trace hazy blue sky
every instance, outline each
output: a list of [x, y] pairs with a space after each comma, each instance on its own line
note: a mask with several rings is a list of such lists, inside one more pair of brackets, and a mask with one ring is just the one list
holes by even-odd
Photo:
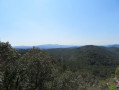
[[93, 44], [99, 44], [97, 45], [106, 44], [119, 44], [119, 0], [0, 0], [0, 37], [2, 41], [8, 41], [13, 45], [29, 45], [50, 44], [72, 44], [76, 45]]

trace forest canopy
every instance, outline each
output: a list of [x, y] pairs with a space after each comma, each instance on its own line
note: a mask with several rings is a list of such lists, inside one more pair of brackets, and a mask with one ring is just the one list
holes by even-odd
[[101, 47], [93, 46], [86, 46], [78, 48], [57, 49], [43, 50], [41, 50], [38, 48], [33, 47], [32, 49], [25, 49], [19, 50], [13, 49], [9, 43], [0, 42], [0, 90], [96, 90], [117, 90], [115, 89], [109, 89], [112, 88], [116, 88], [113, 78], [117, 78], [116, 80], [118, 80], [119, 67], [119, 57], [116, 49], [116, 52], [110, 48]]

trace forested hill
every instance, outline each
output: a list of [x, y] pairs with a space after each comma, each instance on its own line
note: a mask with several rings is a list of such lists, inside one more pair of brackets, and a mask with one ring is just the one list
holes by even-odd
[[77, 48], [58, 49], [42, 50], [38, 48], [27, 49], [17, 50], [13, 49], [9, 43], [8, 42], [6, 43], [0, 42], [0, 90], [116, 90], [117, 85], [115, 81], [119, 82], [119, 49], [117, 48], [108, 47], [108, 48], [89, 45], [90, 46], [85, 46]]
[[[44, 50], [50, 55], [57, 59], [64, 59], [66, 61], [74, 61], [89, 64], [87, 65], [92, 65], [107, 66], [114, 66], [114, 67], [118, 65], [119, 63], [119, 48], [113, 47], [104, 47], [100, 46], [86, 45], [88, 46], [84, 46], [76, 48], [62, 48], [54, 49], [50, 49]], [[22, 48], [21, 50], [19, 50], [21, 54], [24, 54], [29, 50], [25, 49], [23, 50]]]
[[65, 65], [70, 67], [69, 68], [75, 71], [75, 70], [79, 70], [79, 71], [83, 70], [88, 72], [92, 72], [95, 76], [99, 76], [100, 77], [105, 78], [115, 73], [112, 71], [115, 71], [115, 67], [119, 66], [119, 48], [107, 47], [102, 47], [90, 45], [86, 46], [85, 46], [77, 48], [60, 49], [51, 49], [46, 51], [49, 53], [49, 54], [57, 59], [60, 58], [65, 61], [63, 62], [67, 64]]
[[46, 50], [49, 54], [57, 58], [63, 58], [69, 60], [75, 60], [83, 58], [93, 58], [97, 60], [98, 59], [111, 59], [115, 60], [116, 58], [118, 61], [119, 57], [119, 48], [113, 47], [103, 47], [90, 45], [86, 45], [88, 46], [85, 46], [77, 48], [72, 48], [58, 49], [52, 49]]

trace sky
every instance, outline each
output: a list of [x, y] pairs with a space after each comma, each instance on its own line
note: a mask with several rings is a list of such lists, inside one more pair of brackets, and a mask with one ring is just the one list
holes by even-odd
[[0, 39], [3, 43], [8, 41], [12, 46], [27, 45], [32, 45], [51, 44], [74, 45], [98, 45], [115, 44], [119, 44], [119, 0], [0, 0]]

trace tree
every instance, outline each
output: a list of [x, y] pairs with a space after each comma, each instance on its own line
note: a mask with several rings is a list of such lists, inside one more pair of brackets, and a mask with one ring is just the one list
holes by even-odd
[[23, 72], [24, 72], [21, 78], [25, 79], [24, 80], [24, 86], [25, 84], [24, 88], [26, 88], [28, 90], [45, 90], [46, 87], [47, 89], [47, 86], [45, 86], [45, 82], [51, 81], [53, 78], [53, 74], [52, 74], [54, 69], [53, 68], [53, 61], [51, 57], [49, 56], [43, 51], [37, 48], [33, 48], [29, 50], [29, 52], [24, 55], [21, 59], [21, 67]]
[[17, 86], [17, 79], [18, 67], [18, 63], [20, 55], [16, 50], [12, 49], [11, 45], [7, 42], [8, 43], [4, 43], [0, 42], [0, 73], [1, 73], [0, 77], [1, 85], [1, 89], [6, 90], [16, 90]]

